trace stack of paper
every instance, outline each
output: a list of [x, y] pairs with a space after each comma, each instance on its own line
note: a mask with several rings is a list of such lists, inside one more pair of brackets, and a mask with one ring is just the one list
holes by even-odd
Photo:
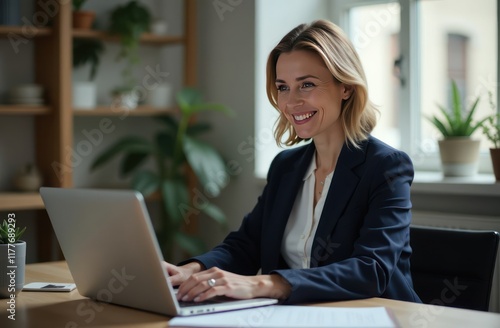
[[286, 306], [277, 305], [219, 313], [207, 314], [189, 317], [178, 317], [174, 318], [169, 321], [169, 327], [218, 327], [222, 328], [229, 327], [256, 327], [279, 328], [283, 327], [292, 328], [308, 328], [312, 327], [319, 328], [331, 328], [340, 327], [347, 328], [351, 327], [362, 328], [393, 328], [397, 327], [384, 307], [356, 308], [345, 308], [302, 306]]

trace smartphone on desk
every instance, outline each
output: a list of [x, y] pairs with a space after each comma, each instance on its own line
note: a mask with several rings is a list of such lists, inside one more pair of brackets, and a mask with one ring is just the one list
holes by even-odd
[[69, 292], [75, 289], [76, 285], [73, 283], [64, 283], [42, 282], [33, 282], [27, 284], [23, 287], [23, 291], [31, 291], [54, 292]]

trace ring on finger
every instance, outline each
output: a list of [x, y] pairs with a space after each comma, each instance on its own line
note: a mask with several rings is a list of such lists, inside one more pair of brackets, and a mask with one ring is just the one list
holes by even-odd
[[207, 282], [208, 286], [213, 287], [215, 286], [216, 282], [216, 280], [212, 278], [210, 279], [208, 279]]

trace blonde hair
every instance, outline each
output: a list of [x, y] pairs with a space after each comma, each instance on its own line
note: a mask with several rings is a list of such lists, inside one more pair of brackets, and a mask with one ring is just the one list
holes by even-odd
[[[268, 58], [266, 71], [267, 79], [266, 86], [268, 99], [280, 114], [276, 124], [274, 135], [278, 146], [284, 145], [289, 146], [296, 144], [303, 140], [297, 135], [292, 126], [278, 108], [277, 99], [278, 92], [275, 85], [276, 77], [276, 66], [279, 56], [283, 53], [288, 53], [295, 50], [306, 50], [318, 54], [322, 59], [334, 78], [339, 82], [353, 87], [353, 91], [350, 97], [342, 102], [340, 119], [347, 143], [359, 148], [359, 143], [366, 139], [376, 124], [376, 119], [377, 110], [374, 105], [369, 99], [365, 74], [358, 55], [354, 47], [341, 28], [331, 22], [324, 20], [317, 20], [308, 25], [302, 24], [298, 26], [285, 35], [275, 48], [271, 52]], [[288, 138], [282, 143], [282, 138], [288, 131]]]

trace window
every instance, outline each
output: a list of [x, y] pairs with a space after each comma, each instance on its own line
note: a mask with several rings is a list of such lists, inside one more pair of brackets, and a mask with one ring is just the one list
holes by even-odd
[[[487, 94], [492, 91], [495, 104], [497, 99], [498, 76], [497, 0], [342, 0], [324, 1], [316, 0], [306, 4], [294, 3], [286, 6], [297, 12], [298, 7], [317, 6], [331, 14], [326, 17], [312, 17], [312, 11], [300, 17], [304, 23], [319, 18], [327, 18], [340, 25], [349, 35], [360, 55], [367, 77], [370, 96], [378, 106], [381, 114], [373, 135], [394, 146], [405, 151], [411, 156], [417, 170], [440, 170], [437, 141], [440, 136], [426, 117], [438, 114], [438, 104], [448, 107], [450, 102], [451, 80], [456, 82], [468, 107], [477, 97], [481, 98], [475, 117], [479, 119], [491, 113]], [[271, 149], [257, 149], [256, 160], [256, 175], [263, 178], [278, 148]], [[489, 144], [479, 131], [474, 136], [482, 139], [482, 156], [480, 171], [491, 172], [491, 163], [487, 151]], [[257, 92], [266, 91], [262, 84], [257, 84]], [[259, 112], [263, 112], [264, 105], [258, 100]], [[275, 120], [268, 117], [265, 122], [271, 130], [269, 123]], [[257, 132], [264, 126], [257, 123]], [[272, 47], [264, 50], [266, 57]], [[257, 44], [262, 44], [260, 39], [258, 35]], [[257, 66], [258, 70], [266, 67]]]
[[347, 30], [363, 64], [368, 83], [370, 97], [379, 109], [380, 115], [377, 124], [372, 134], [378, 138], [397, 148], [401, 148], [400, 121], [400, 110], [401, 106], [400, 91], [400, 85], [405, 83], [400, 70], [400, 64], [401, 60], [399, 46], [400, 24], [400, 7], [398, 3], [382, 4], [375, 4], [353, 7], [349, 12]]

